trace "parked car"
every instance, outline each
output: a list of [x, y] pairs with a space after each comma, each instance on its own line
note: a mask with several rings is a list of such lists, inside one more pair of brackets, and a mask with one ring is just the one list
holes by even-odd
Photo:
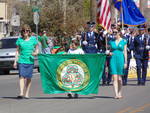
[[[18, 37], [5, 37], [7, 38], [2, 38], [0, 41], [0, 71], [1, 71], [5, 74], [9, 74], [10, 70], [14, 70], [13, 65], [15, 59], [16, 49], [16, 39], [17, 41]], [[35, 68], [38, 68], [38, 72], [39, 71], [38, 60], [36, 56], [35, 59]]]

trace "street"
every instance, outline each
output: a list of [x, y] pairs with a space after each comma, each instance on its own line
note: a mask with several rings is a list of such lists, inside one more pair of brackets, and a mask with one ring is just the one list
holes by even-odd
[[146, 86], [137, 86], [136, 83], [137, 83], [136, 79], [130, 79], [128, 85], [123, 87], [123, 99], [115, 99], [113, 98], [114, 94], [112, 84], [109, 86], [100, 86], [99, 89], [99, 94], [97, 95], [82, 95], [77, 99], [68, 99], [65, 94], [55, 94], [51, 95], [43, 94], [41, 86], [40, 74], [35, 70], [34, 71], [34, 75], [32, 81], [32, 85], [30, 93], [30, 99], [24, 99], [20, 100], [16, 99], [19, 93], [18, 77], [17, 72], [13, 72], [12, 71], [10, 75], [0, 75], [0, 113], [150, 113], [150, 78], [148, 78], [148, 80], [146, 84]]

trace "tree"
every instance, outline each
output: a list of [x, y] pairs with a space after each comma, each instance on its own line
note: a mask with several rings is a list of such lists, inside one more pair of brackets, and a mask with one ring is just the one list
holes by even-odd
[[90, 20], [95, 22], [96, 20], [96, 0], [90, 0]]
[[[74, 34], [79, 28], [85, 24], [88, 19], [89, 21], [90, 12], [89, 14], [90, 4], [90, 0], [65, 0], [64, 4], [65, 5], [67, 5], [66, 9], [64, 10], [63, 3], [64, 0], [42, 0], [42, 1], [38, 7], [40, 8], [40, 16], [39, 31], [46, 30], [49, 32], [54, 33], [60, 30], [60, 31], [65, 32], [70, 35]], [[30, 6], [27, 2], [19, 2], [19, 0], [16, 4], [16, 5], [21, 17], [21, 25], [24, 24], [29, 24], [34, 32], [35, 30], [35, 26], [33, 22], [33, 14], [32, 9], [37, 3], [33, 2], [32, 1]], [[64, 22], [67, 25], [65, 26], [64, 27]]]

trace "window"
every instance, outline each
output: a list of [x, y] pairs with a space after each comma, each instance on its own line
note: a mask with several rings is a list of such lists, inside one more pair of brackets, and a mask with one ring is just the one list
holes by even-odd
[[17, 38], [15, 39], [16, 38], [12, 39], [1, 39], [0, 42], [0, 49], [5, 49], [12, 48], [16, 48], [16, 42]]

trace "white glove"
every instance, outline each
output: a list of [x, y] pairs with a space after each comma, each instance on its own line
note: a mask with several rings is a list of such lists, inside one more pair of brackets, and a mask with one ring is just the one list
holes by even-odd
[[146, 48], [148, 51], [150, 48], [150, 46], [147, 45]]
[[104, 31], [103, 34], [106, 35], [107, 33], [107, 31]]
[[111, 50], [106, 50], [105, 54], [108, 55], [109, 55], [110, 51]]
[[123, 30], [120, 32], [124, 35], [125, 34], [125, 30]]
[[84, 44], [82, 45], [87, 45], [89, 43], [86, 41], [81, 42]]

